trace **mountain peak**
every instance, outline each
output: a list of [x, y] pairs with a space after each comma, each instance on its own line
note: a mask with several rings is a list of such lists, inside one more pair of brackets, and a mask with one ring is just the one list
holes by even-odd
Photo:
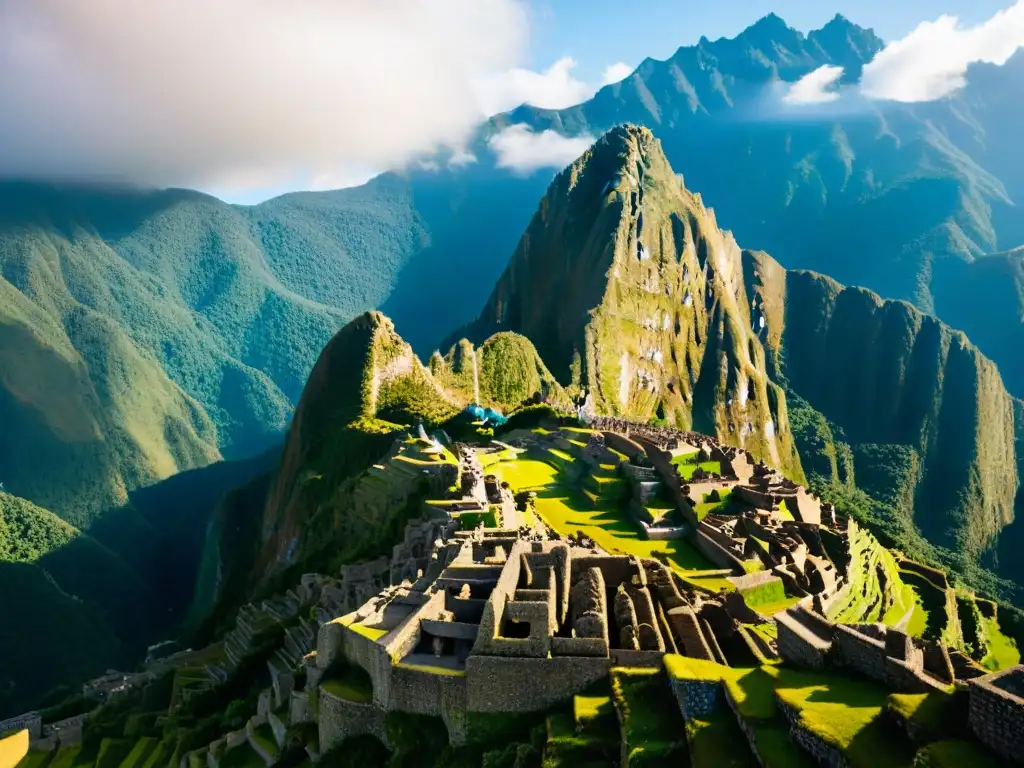
[[785, 394], [769, 379], [744, 290], [741, 251], [730, 234], [721, 230], [699, 196], [686, 190], [668, 162], [660, 143], [647, 128], [626, 124], [610, 129], [593, 147], [554, 180], [478, 321], [468, 330], [471, 341], [506, 329], [528, 337], [559, 380], [578, 380], [600, 412], [644, 420], [660, 417], [677, 426], [715, 434], [799, 475], [801, 471], [786, 425]]
[[759, 19], [738, 35], [739, 39], [755, 38], [761, 44], [771, 41], [776, 42], [790, 42], [794, 37], [803, 40], [803, 34], [791, 26], [781, 17], [773, 12]]
[[753, 29], [759, 28], [766, 29], [789, 29], [787, 22], [774, 12], [771, 12], [756, 21], [750, 28]]

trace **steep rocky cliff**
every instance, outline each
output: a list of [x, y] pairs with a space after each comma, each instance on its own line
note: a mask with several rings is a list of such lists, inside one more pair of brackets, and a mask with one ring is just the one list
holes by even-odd
[[880, 494], [904, 498], [920, 531], [931, 541], [974, 558], [993, 542], [999, 531], [1013, 519], [1013, 504], [1018, 485], [1013, 403], [994, 364], [977, 350], [965, 336], [904, 302], [885, 301], [865, 289], [844, 287], [824, 276], [804, 271], [785, 271], [767, 254], [744, 252], [744, 275], [759, 327], [764, 318], [761, 339], [769, 353], [771, 373], [842, 429], [853, 448], [856, 483]]
[[360, 473], [383, 456], [401, 425], [438, 424], [457, 412], [429, 371], [395, 331], [390, 319], [375, 311], [358, 316], [341, 330], [324, 349], [303, 392], [287, 440], [280, 469], [270, 489], [263, 515], [260, 562], [265, 572], [279, 570], [308, 555], [329, 540], [342, 540], [353, 546], [359, 539], [377, 536], [386, 521], [365, 519], [353, 498]]
[[556, 376], [565, 383], [575, 377], [574, 365], [599, 411], [644, 420], [658, 418], [675, 425], [715, 434], [729, 443], [741, 445], [799, 478], [803, 475], [789, 431], [784, 392], [766, 376], [764, 352], [757, 340], [742, 279], [741, 251], [730, 234], [719, 229], [713, 214], [671, 169], [657, 140], [647, 129], [625, 125], [611, 131], [554, 180], [478, 321], [467, 331], [471, 339], [481, 339], [498, 330], [514, 330], [529, 338]]

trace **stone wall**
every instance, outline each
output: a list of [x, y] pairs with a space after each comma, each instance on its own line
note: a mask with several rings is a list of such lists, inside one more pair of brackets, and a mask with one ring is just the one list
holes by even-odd
[[825, 668], [832, 643], [830, 638], [819, 636], [812, 627], [803, 623], [804, 614], [798, 614], [788, 611], [776, 615], [777, 635], [777, 647], [781, 658], [787, 663], [812, 669], [820, 670]]
[[639, 456], [645, 456], [645, 451], [641, 445], [625, 436], [616, 432], [603, 432], [606, 446], [617, 452], [625, 455], [631, 460]]
[[654, 526], [644, 525], [644, 532], [648, 540], [658, 541], [667, 541], [685, 538], [688, 532], [692, 529], [688, 526]]
[[861, 628], [866, 629], [875, 625], [835, 625], [835, 638], [845, 665], [897, 692], [924, 693], [942, 689], [942, 682], [924, 674], [924, 652], [912, 642], [906, 634], [894, 629], [878, 625], [878, 630], [885, 639], [880, 641], [857, 630]]
[[0, 736], [25, 729], [29, 731], [29, 738], [33, 740], [37, 739], [41, 736], [42, 726], [42, 719], [39, 712], [33, 711], [0, 722]]
[[514, 659], [490, 656], [470, 656], [466, 663], [467, 695], [467, 709], [471, 712], [525, 712], [540, 711], [582, 691], [594, 682], [607, 676], [610, 669], [610, 659], [557, 657], [536, 659]]
[[636, 572], [635, 564], [627, 557], [608, 555], [594, 555], [590, 556], [573, 557], [571, 561], [571, 583], [576, 583], [582, 576], [585, 571], [591, 568], [597, 568], [602, 574], [606, 588], [612, 593], [624, 582], [628, 583]]
[[794, 708], [783, 701], [776, 694], [776, 706], [790, 724], [790, 739], [811, 755], [818, 764], [830, 768], [848, 768], [849, 762], [839, 748], [828, 743], [818, 736], [803, 728], [800, 724], [799, 712]]
[[467, 678], [466, 673], [436, 672], [399, 666], [395, 666], [391, 681], [387, 710], [441, 717], [448, 729], [450, 742], [456, 746], [465, 742], [466, 734]]
[[886, 678], [886, 661], [887, 657], [885, 643], [881, 641], [858, 632], [850, 627], [841, 624], [835, 626], [835, 642], [840, 652], [844, 664], [869, 678], [883, 683]]
[[705, 681], [670, 678], [673, 692], [685, 720], [690, 720], [694, 718], [702, 718], [717, 712], [722, 708], [723, 699], [723, 687], [720, 681]]
[[692, 543], [707, 559], [720, 568], [727, 568], [738, 574], [745, 572], [741, 560], [723, 547], [703, 530], [698, 528], [691, 539]]
[[374, 704], [349, 701], [336, 696], [321, 688], [320, 693], [318, 728], [320, 753], [324, 754], [348, 738], [363, 735], [371, 735], [390, 748], [387, 733], [385, 712]]
[[70, 717], [44, 726], [41, 733], [45, 737], [57, 737], [63, 746], [81, 743], [85, 721], [88, 717], [88, 713]]
[[310, 694], [306, 692], [293, 691], [291, 697], [289, 708], [289, 716], [290, 722], [294, 725], [312, 722], [314, 721], [312, 706], [309, 699]]
[[918, 574], [925, 578], [941, 589], [949, 589], [948, 580], [945, 572], [907, 559], [904, 559], [899, 562], [899, 567], [903, 570]]
[[663, 664], [664, 651], [640, 650], [610, 649], [611, 665], [617, 667], [646, 668], [661, 668]]
[[974, 679], [969, 684], [969, 720], [972, 729], [980, 741], [995, 752], [1012, 761], [1024, 762], [1024, 698], [1007, 691], [1005, 678], [1017, 678], [1024, 688], [1024, 664], [1013, 668]]
[[512, 600], [519, 582], [523, 555], [527, 550], [526, 544], [518, 540], [512, 548], [498, 580], [484, 609], [476, 642], [474, 644], [472, 654], [483, 654], [496, 652], [498, 646], [508, 646], [500, 636], [501, 623], [503, 619], [506, 603]]

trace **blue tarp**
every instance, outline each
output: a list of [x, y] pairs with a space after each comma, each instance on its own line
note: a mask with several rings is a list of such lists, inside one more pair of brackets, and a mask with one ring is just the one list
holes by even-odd
[[486, 425], [499, 426], [505, 424], [509, 419], [502, 414], [491, 408], [484, 408], [476, 404], [472, 404], [465, 409], [464, 413], [475, 421], [483, 421]]

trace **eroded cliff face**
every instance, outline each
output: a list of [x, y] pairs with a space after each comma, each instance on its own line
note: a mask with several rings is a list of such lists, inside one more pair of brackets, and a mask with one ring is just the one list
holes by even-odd
[[1013, 519], [1013, 504], [1019, 482], [1014, 440], [1014, 404], [994, 363], [982, 355], [965, 336], [904, 302], [885, 301], [863, 288], [845, 288], [829, 278], [810, 272], [784, 270], [765, 253], [746, 253], [744, 261], [746, 282], [753, 297], [754, 316], [766, 320], [761, 335], [774, 373], [844, 431], [851, 443], [910, 446], [921, 459], [908, 481], [915, 523], [930, 540], [974, 558], [992, 544], [999, 531]]
[[528, 337], [559, 380], [568, 383], [577, 360], [583, 385], [593, 394], [598, 412], [645, 420], [660, 418], [671, 424], [717, 435], [722, 441], [742, 447], [802, 480], [802, 470], [789, 432], [784, 393], [767, 375], [763, 348], [759, 344], [742, 275], [741, 251], [730, 234], [719, 229], [713, 214], [670, 168], [659, 143], [647, 129], [628, 126], [613, 129], [555, 179], [470, 336], [480, 339], [496, 330], [513, 330]]

